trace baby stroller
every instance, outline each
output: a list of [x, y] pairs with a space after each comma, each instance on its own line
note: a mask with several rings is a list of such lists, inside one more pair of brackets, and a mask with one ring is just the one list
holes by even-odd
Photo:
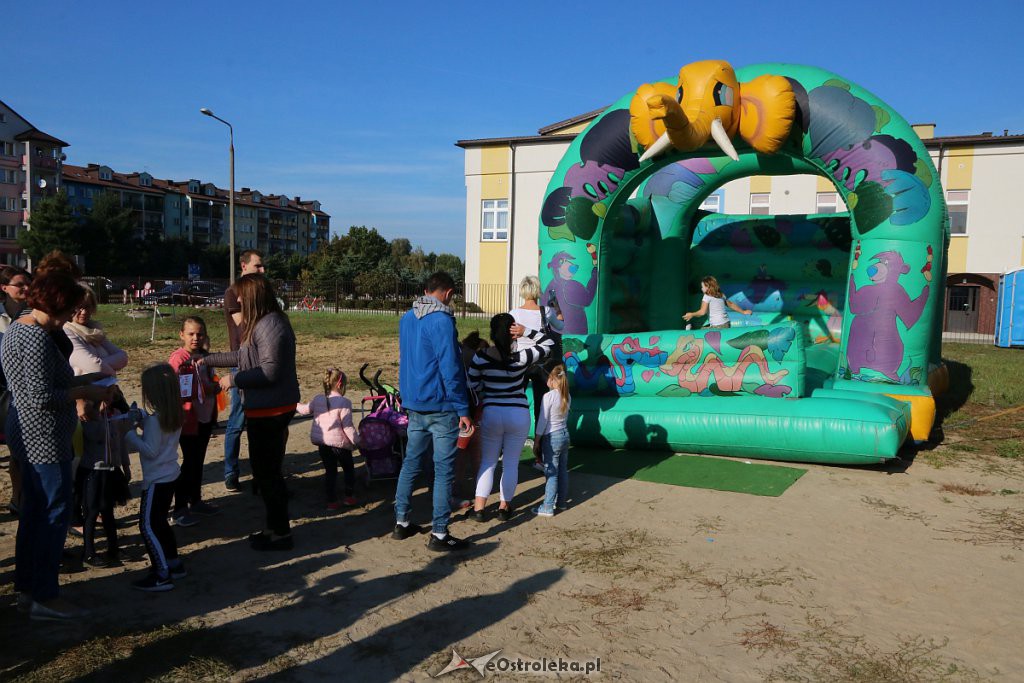
[[362, 407], [363, 417], [360, 422], [359, 433], [360, 451], [365, 458], [367, 484], [375, 480], [397, 478], [404, 458], [408, 417], [401, 408], [401, 402], [397, 389], [389, 385], [383, 384], [379, 380], [382, 370], [378, 370], [372, 380], [368, 379], [365, 372], [369, 364], [364, 364], [359, 371], [360, 377], [371, 391], [371, 395], [362, 398]]

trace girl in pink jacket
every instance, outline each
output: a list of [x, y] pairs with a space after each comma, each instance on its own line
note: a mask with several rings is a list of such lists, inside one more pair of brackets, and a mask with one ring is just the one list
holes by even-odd
[[299, 414], [313, 416], [310, 438], [312, 443], [317, 446], [326, 471], [325, 484], [328, 511], [334, 511], [340, 508], [336, 492], [336, 484], [339, 461], [344, 471], [344, 496], [341, 503], [347, 506], [354, 506], [358, 504], [354, 496], [354, 466], [352, 452], [356, 445], [357, 436], [352, 417], [352, 404], [345, 396], [347, 381], [346, 375], [340, 370], [332, 367], [326, 370], [323, 381], [324, 393], [316, 396], [307, 404], [299, 403], [296, 409]]

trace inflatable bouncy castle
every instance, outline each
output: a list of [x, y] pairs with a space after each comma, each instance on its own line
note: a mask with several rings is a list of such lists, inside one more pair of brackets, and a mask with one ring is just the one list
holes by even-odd
[[[768, 63], [736, 70], [721, 60], [683, 66], [677, 79], [639, 86], [610, 107], [573, 141], [549, 185], [540, 219], [540, 272], [546, 304], [558, 307], [573, 399], [570, 432], [576, 445], [660, 449], [780, 460], [856, 464], [892, 459], [906, 439], [927, 440], [936, 416], [933, 390], [940, 390], [945, 375], [939, 358], [949, 224], [938, 175], [920, 139], [902, 118], [872, 94], [834, 74], [812, 67]], [[704, 199], [727, 182], [747, 176], [810, 174], [827, 178], [846, 202], [847, 212], [815, 215], [726, 215], [699, 210]], [[726, 297], [753, 314], [729, 313], [732, 327], [688, 329], [682, 314], [701, 308], [701, 279], [715, 275]]]

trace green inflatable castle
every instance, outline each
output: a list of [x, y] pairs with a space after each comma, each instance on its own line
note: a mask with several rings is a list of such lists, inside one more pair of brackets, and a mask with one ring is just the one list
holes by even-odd
[[[768, 63], [734, 71], [726, 62], [710, 61], [683, 66], [678, 79], [643, 85], [616, 102], [573, 141], [549, 185], [540, 220], [542, 302], [557, 308], [573, 398], [570, 431], [576, 445], [659, 449], [771, 459], [850, 464], [872, 463], [894, 458], [906, 439], [927, 440], [935, 419], [934, 397], [945, 381], [940, 359], [943, 288], [950, 231], [938, 175], [920, 139], [902, 118], [872, 94], [834, 74], [812, 67]], [[727, 182], [748, 176], [810, 174], [828, 178], [846, 202], [847, 212], [815, 215], [725, 215], [699, 210], [704, 199]], [[733, 310], [713, 326], [691, 327], [684, 314], [716, 306], [714, 288], [705, 296], [706, 276], [714, 276]]]

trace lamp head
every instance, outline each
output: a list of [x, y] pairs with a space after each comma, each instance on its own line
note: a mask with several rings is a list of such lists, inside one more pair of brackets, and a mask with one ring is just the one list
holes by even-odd
[[204, 107], [200, 109], [200, 111], [203, 115], [212, 116], [213, 116], [213, 112], [208, 108]]

